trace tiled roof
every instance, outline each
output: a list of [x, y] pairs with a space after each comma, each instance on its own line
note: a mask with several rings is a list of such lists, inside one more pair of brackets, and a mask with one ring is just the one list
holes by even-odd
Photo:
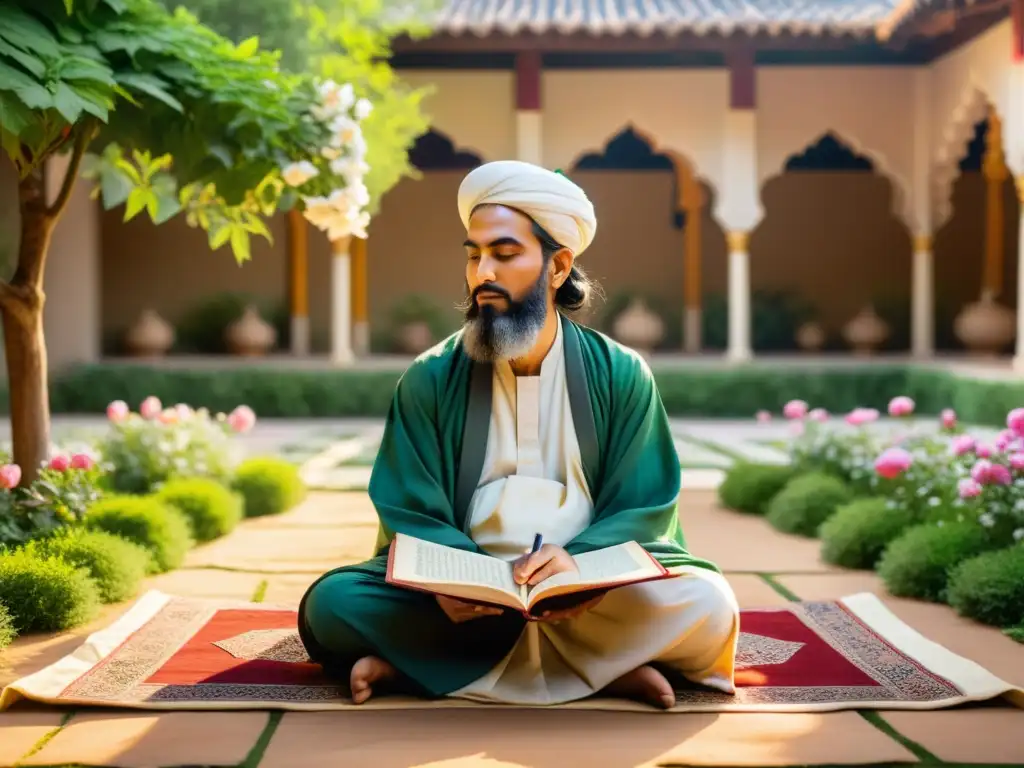
[[496, 33], [588, 33], [594, 35], [638, 34], [644, 36], [656, 33], [671, 35], [686, 32], [700, 34], [730, 34], [734, 32], [803, 33], [849, 33], [866, 35], [893, 28], [905, 16], [921, 6], [933, 4], [933, 0], [449, 0], [435, 21], [436, 32], [456, 35], [468, 33], [483, 36]]

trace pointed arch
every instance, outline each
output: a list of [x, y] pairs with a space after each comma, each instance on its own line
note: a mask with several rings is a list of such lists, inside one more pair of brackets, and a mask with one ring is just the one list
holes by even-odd
[[970, 153], [970, 145], [975, 138], [978, 124], [986, 121], [990, 110], [994, 108], [993, 102], [981, 88], [972, 82], [965, 89], [956, 108], [938, 139], [931, 175], [932, 187], [932, 206], [934, 215], [933, 230], [937, 230], [952, 216], [952, 199], [953, 185], [961, 170], [960, 165], [965, 153]]
[[409, 152], [409, 161], [412, 166], [421, 171], [454, 170], [470, 170], [482, 164], [482, 159], [477, 153], [463, 149], [458, 149], [452, 139], [442, 132], [432, 128], [418, 137]]
[[874, 172], [874, 165], [869, 158], [857, 152], [832, 131], [827, 131], [813, 143], [806, 147], [802, 152], [790, 156], [784, 165], [784, 172], [807, 171]]

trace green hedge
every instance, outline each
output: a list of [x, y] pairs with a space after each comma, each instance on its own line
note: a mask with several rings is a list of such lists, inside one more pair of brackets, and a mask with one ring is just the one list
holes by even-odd
[[[780, 365], [767, 358], [734, 367], [677, 366], [660, 363], [652, 365], [668, 413], [679, 416], [751, 418], [759, 408], [779, 412], [787, 401], [798, 398], [837, 413], [861, 406], [883, 409], [895, 394], [907, 394], [916, 401], [918, 413], [935, 414], [948, 407], [954, 408], [964, 423], [1003, 425], [1008, 411], [1024, 402], [1024, 381], [977, 380], [919, 366], [881, 363], [841, 368], [808, 362]], [[279, 367], [244, 366], [205, 370], [164, 368], [141, 363], [112, 363], [80, 366], [54, 378], [51, 385], [51, 406], [53, 413], [100, 413], [116, 398], [136, 404], [151, 393], [167, 403], [183, 402], [225, 413], [243, 401], [263, 417], [308, 417], [385, 416], [401, 370], [283, 370]]]

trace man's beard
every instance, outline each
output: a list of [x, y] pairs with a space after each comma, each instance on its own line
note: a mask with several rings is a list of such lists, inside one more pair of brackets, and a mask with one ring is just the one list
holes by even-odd
[[[538, 279], [523, 300], [514, 301], [504, 289], [492, 284], [479, 285], [468, 298], [465, 308], [465, 319], [463, 338], [464, 349], [471, 358], [480, 362], [493, 362], [521, 357], [532, 349], [547, 318], [547, 302], [548, 272], [543, 268]], [[482, 306], [477, 303], [477, 295], [482, 292], [490, 292], [502, 295], [505, 300], [504, 308], [489, 303]]]

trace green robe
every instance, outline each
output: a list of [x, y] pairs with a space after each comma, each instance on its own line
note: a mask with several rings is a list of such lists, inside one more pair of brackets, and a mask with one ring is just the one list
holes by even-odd
[[[305, 594], [299, 608], [299, 631], [312, 659], [345, 680], [353, 662], [364, 655], [376, 655], [391, 663], [420, 695], [444, 697], [489, 672], [515, 646], [526, 620], [515, 612], [453, 624], [430, 595], [391, 586], [385, 582], [387, 548], [397, 531], [465, 551], [483, 552], [468, 534], [467, 510], [482, 469], [489, 427], [492, 366], [473, 362], [462, 349], [460, 331], [416, 359], [398, 383], [368, 488], [380, 520], [376, 556], [366, 562], [333, 570], [316, 581]], [[689, 554], [676, 511], [681, 472], [668, 420], [649, 367], [634, 351], [562, 316], [567, 384], [586, 480], [594, 500], [593, 523], [564, 548], [574, 555], [632, 540], [637, 541], [667, 567], [690, 565], [717, 571], [716, 565]]]

